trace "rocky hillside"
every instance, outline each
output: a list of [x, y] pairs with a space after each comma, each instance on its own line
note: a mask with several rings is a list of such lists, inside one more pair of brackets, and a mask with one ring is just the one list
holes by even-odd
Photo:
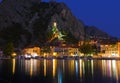
[[85, 26], [85, 32], [86, 36], [85, 34], [86, 38], [85, 36], [86, 40], [88, 40], [92, 39], [97, 40], [101, 43], [114, 43], [119, 40], [115, 37], [110, 36], [110, 35], [103, 31], [94, 26]]
[[31, 9], [30, 8], [35, 4], [40, 2], [40, 0], [3, 0], [0, 4], [0, 26], [1, 24], [0, 29], [8, 27], [14, 24], [15, 23], [19, 23], [24, 26], [26, 26], [26, 22], [28, 22], [31, 18]]
[[41, 3], [40, 2], [40, 0], [3, 0], [0, 4], [0, 43], [1, 47], [5, 45], [5, 44], [9, 42], [13, 42], [15, 45], [15, 47], [23, 47], [29, 43], [31, 39], [31, 34], [28, 28], [29, 24], [28, 25], [29, 20], [31, 20], [33, 16], [31, 14], [32, 11], [31, 8], [33, 5]]
[[48, 3], [44, 2], [40, 2], [40, 0], [3, 0], [0, 4], [0, 47], [3, 47], [7, 43], [11, 42], [13, 43], [15, 47], [20, 48], [24, 48], [22, 47], [34, 45], [41, 46], [45, 45], [49, 40], [50, 35], [51, 35], [50, 33], [52, 29], [54, 22], [56, 22], [58, 30], [62, 32], [63, 34], [67, 35], [67, 36], [63, 38], [69, 42], [76, 42], [73, 40], [77, 40], [91, 39], [93, 38], [99, 40], [100, 42], [107, 41], [117, 41], [117, 39], [113, 37], [110, 36], [104, 32], [100, 30], [95, 27], [85, 27], [82, 21], [80, 21], [77, 19], [75, 17], [71, 12], [69, 8], [63, 3], [51, 2]]
[[1, 4], [0, 2], [0, 44], [1, 46], [4, 45], [9, 42], [13, 42], [16, 48], [17, 47], [22, 48], [29, 45], [37, 45], [41, 46], [42, 45], [49, 40], [47, 40], [47, 36], [49, 36], [49, 34], [47, 34], [51, 29], [54, 22], [56, 22], [59, 30], [68, 34], [72, 35], [75, 39], [82, 40], [84, 39], [84, 25], [73, 16], [69, 8], [63, 3], [49, 2], [51, 3], [40, 2], [40, 0], [3, 0]]

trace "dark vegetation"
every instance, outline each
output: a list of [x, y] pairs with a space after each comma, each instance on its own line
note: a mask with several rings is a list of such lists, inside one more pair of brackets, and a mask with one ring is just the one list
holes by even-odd
[[15, 24], [0, 31], [0, 38], [1, 38], [7, 42], [5, 43], [12, 42], [16, 48], [22, 41], [22, 37], [23, 35], [27, 43], [29, 43], [31, 39], [31, 33], [27, 30], [24, 28], [22, 28], [22, 26], [20, 24], [16, 23]]

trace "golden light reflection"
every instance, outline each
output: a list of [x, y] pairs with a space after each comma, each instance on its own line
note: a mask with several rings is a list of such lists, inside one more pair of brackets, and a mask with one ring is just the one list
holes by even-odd
[[91, 62], [91, 67], [92, 77], [94, 73], [93, 64], [93, 59]]
[[15, 59], [12, 59], [13, 66], [12, 67], [12, 73], [14, 74], [15, 73], [15, 69], [16, 61]]
[[120, 75], [120, 61], [116, 61], [117, 73], [119, 77]]
[[85, 62], [83, 62], [82, 65], [82, 70], [84, 71], [82, 71], [84, 75], [85, 73]]
[[57, 63], [55, 59], [53, 59], [53, 79], [55, 77], [56, 73], [56, 63]]
[[82, 72], [83, 74], [82, 65], [82, 60], [79, 60], [79, 63], [80, 67], [79, 65], [80, 69], [79, 67], [80, 71], [80, 79], [82, 79]]
[[74, 60], [71, 60], [70, 63], [71, 74], [73, 75], [75, 70], [75, 64]]
[[[41, 73], [43, 77], [43, 73], [45, 78], [46, 77], [50, 74], [51, 77], [52, 75], [52, 78], [57, 78], [57, 77], [59, 78], [59, 82], [62, 82], [62, 75], [64, 79], [64, 75], [64, 74], [68, 74], [66, 75], [65, 76], [70, 75], [71, 77], [77, 75], [75, 76], [79, 78], [80, 79], [84, 79], [87, 74], [91, 75], [91, 76], [95, 76], [93, 77], [91, 78], [95, 78], [96, 72], [103, 72], [98, 74], [102, 75], [100, 74], [102, 74], [103, 78], [110, 78], [110, 79], [112, 78], [119, 82], [120, 70], [120, 62], [118, 59], [117, 61], [115, 60], [88, 60], [90, 61], [86, 60], [61, 60], [59, 61], [55, 59], [51, 60], [45, 60], [47, 59], [41, 60], [32, 59], [28, 60], [23, 60], [23, 64], [19, 64], [22, 65], [23, 65], [22, 68], [23, 72], [27, 73], [27, 75], [34, 76], [34, 75], [38, 75], [38, 73], [43, 72]], [[14, 59], [12, 59], [12, 64], [13, 62], [12, 69], [12, 73], [14, 74], [15, 72], [16, 60]], [[87, 69], [89, 69], [88, 71], [90, 72], [86, 72]], [[97, 70], [95, 69], [99, 69], [99, 71], [95, 71]], [[41, 61], [41, 65], [40, 63]], [[43, 68], [44, 66], [44, 70]], [[40, 70], [41, 68], [41, 72]], [[53, 72], [50, 72], [51, 71]]]
[[25, 73], [29, 75], [30, 73], [30, 64], [31, 66], [30, 60], [25, 60]]
[[39, 72], [39, 62], [37, 60], [33, 59], [32, 63], [33, 61], [32, 66], [33, 74], [31, 75], [37, 75]]
[[116, 64], [116, 61], [114, 59], [112, 62], [113, 74], [114, 78], [116, 78], [117, 82], [119, 80], [118, 76], [118, 72]]
[[102, 60], [102, 73], [104, 77], [105, 77], [107, 73], [106, 72], [106, 61], [104, 60]]
[[30, 76], [34, 75], [33, 74], [33, 60], [31, 59], [30, 63], [31, 61], [30, 68]]
[[44, 60], [44, 77], [46, 77], [46, 60]]
[[39, 69], [39, 65], [40, 65], [38, 61], [34, 59], [30, 59], [32, 60], [25, 60], [25, 73], [31, 76], [31, 77], [36, 75], [40, 72], [38, 71]]

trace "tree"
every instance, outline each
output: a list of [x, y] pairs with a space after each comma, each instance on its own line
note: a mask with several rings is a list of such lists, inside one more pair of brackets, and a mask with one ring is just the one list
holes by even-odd
[[9, 42], [9, 44], [8, 42], [4, 48], [3, 52], [5, 56], [11, 56], [14, 51], [14, 47], [12, 42]]
[[85, 44], [81, 45], [81, 48], [80, 46], [79, 51], [85, 55], [91, 54], [93, 52], [92, 45], [88, 44], [83, 43]]
[[76, 37], [75, 39], [75, 35], [74, 37], [70, 32], [67, 32], [65, 36], [63, 36], [63, 38], [66, 42], [68, 44], [78, 44], [79, 41]]
[[98, 49], [97, 45], [93, 44], [92, 47], [93, 51], [93, 55], [94, 53], [96, 56], [99, 51], [99, 47]]
[[46, 46], [42, 47], [42, 48], [41, 52], [46, 53], [50, 53], [51, 51], [50, 47], [49, 46]]

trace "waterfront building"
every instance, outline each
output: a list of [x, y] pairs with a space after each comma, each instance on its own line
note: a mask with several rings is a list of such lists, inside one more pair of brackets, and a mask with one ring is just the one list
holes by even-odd
[[24, 49], [23, 50], [23, 54], [28, 54], [32, 56], [33, 54], [33, 56], [36, 55], [40, 55], [40, 47], [28, 47]]
[[120, 41], [117, 43], [118, 47], [118, 54], [120, 57]]
[[119, 57], [120, 51], [120, 43], [118, 42], [119, 43], [109, 44], [101, 44], [100, 47], [101, 50], [100, 50], [102, 58], [103, 57]]
[[51, 54], [52, 52], [53, 54], [53, 56], [78, 56], [80, 53], [78, 49], [78, 47], [74, 47], [66, 46], [54, 46], [51, 48], [52, 50]]

